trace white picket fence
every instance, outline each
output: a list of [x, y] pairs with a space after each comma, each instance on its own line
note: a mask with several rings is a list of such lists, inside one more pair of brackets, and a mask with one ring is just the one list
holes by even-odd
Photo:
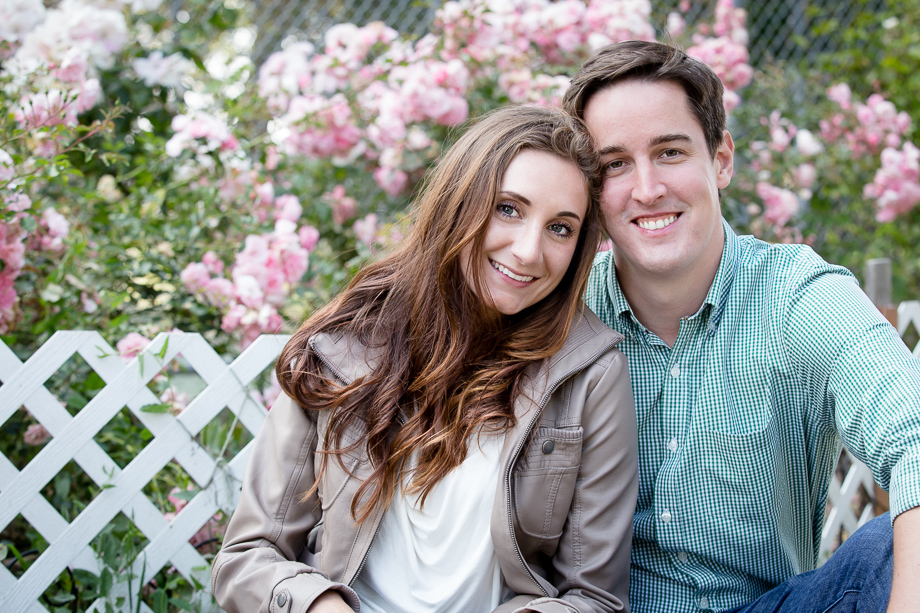
[[[50, 544], [19, 578], [0, 563], [0, 612], [46, 612], [40, 597], [68, 566], [101, 573], [101, 562], [90, 544], [119, 512], [130, 518], [149, 541], [131, 570], [135, 577], [150, 576], [169, 564], [185, 577], [204, 586], [195, 605], [202, 611], [217, 610], [207, 591], [209, 564], [188, 541], [217, 511], [233, 512], [249, 446], [227, 463], [215, 461], [195, 438], [226, 406], [252, 435], [257, 433], [265, 417], [265, 409], [251, 398], [248, 384], [275, 361], [288, 336], [262, 336], [229, 365], [197, 334], [160, 334], [133, 362], [125, 364], [97, 332], [63, 331], [55, 334], [24, 364], [0, 341], [0, 426], [23, 405], [53, 436], [33, 460], [20, 471], [0, 452], [0, 527], [5, 527], [20, 514]], [[873, 515], [871, 503], [854, 510], [852, 503], [860, 485], [871, 494], [874, 484], [867, 468], [854, 460], [842, 483], [834, 476], [829, 492], [830, 507], [822, 540], [822, 560], [842, 530], [850, 534]], [[161, 402], [147, 385], [163, 366], [180, 355], [208, 386], [178, 415], [142, 411], [142, 407]], [[40, 492], [73, 459], [100, 488], [99, 494], [68, 524]], [[44, 385], [76, 353], [107, 383], [74, 417]], [[125, 406], [154, 437], [124, 469], [120, 469], [93, 438]], [[174, 458], [201, 489], [172, 522], [147, 498], [142, 489]], [[920, 331], [920, 302], [903, 302], [898, 311], [898, 331], [903, 335], [912, 323]], [[127, 596], [127, 582], [115, 583], [116, 596]], [[104, 611], [104, 602], [96, 601], [93, 610]], [[920, 343], [912, 352], [920, 359]], [[140, 611], [152, 612], [142, 601]]]

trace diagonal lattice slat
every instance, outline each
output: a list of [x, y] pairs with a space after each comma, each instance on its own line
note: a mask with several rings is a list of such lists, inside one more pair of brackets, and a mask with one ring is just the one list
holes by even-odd
[[[24, 364], [0, 342], [0, 424], [23, 405], [54, 437], [21, 472], [0, 455], [0, 528], [20, 514], [51, 544], [18, 580], [0, 564], [0, 610], [43, 611], [37, 599], [68, 565], [99, 573], [101, 565], [89, 544], [120, 511], [130, 519], [149, 541], [130, 569], [136, 577], [171, 563], [182, 575], [207, 586], [207, 563], [188, 541], [218, 511], [235, 507], [241, 474], [248, 448], [225, 466], [216, 463], [194, 438], [226, 406], [253, 435], [258, 431], [266, 411], [251, 399], [248, 384], [273, 362], [288, 337], [264, 335], [229, 365], [197, 334], [162, 334], [131, 363], [125, 364], [97, 332], [58, 332]], [[208, 385], [179, 416], [142, 411], [144, 406], [160, 402], [146, 384], [160, 371], [161, 367], [180, 354]], [[41, 496], [41, 490], [72, 458], [102, 490], [70, 524]], [[74, 355], [80, 355], [107, 385], [73, 417], [44, 386], [45, 382]], [[122, 470], [92, 439], [125, 405], [153, 436], [149, 444]], [[171, 523], [140, 490], [173, 458], [189, 474], [201, 489]], [[213, 606], [201, 597], [199, 607], [207, 610]], [[125, 585], [118, 584], [115, 591], [126, 591]]]
[[849, 536], [874, 516], [873, 502], [870, 498], [862, 507], [854, 511], [851, 504], [858, 497], [860, 486], [867, 492], [872, 492], [874, 488], [874, 480], [869, 468], [853, 456], [845, 449], [841, 454], [849, 460], [850, 465], [842, 484], [835, 471], [828, 489], [828, 499], [830, 506], [822, 532], [819, 560], [824, 562], [839, 544], [837, 540], [842, 527]]

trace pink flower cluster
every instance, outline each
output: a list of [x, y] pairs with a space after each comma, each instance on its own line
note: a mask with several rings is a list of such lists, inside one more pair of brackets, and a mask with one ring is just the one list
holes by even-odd
[[537, 70], [547, 63], [577, 65], [591, 50], [615, 41], [631, 39], [654, 40], [654, 30], [650, 23], [651, 5], [648, 0], [624, 0], [616, 3], [603, 0], [564, 0], [557, 2], [546, 0], [462, 0], [454, 2], [446, 2], [436, 15], [436, 22], [444, 34], [444, 57], [468, 57], [481, 64], [480, 68], [488, 73], [525, 68]]
[[127, 44], [127, 26], [122, 12], [102, 8], [76, 0], [65, 0], [52, 9], [46, 10], [27, 0], [14, 1], [9, 20], [1, 20], [0, 33], [5, 27], [11, 31], [7, 40], [22, 41], [5, 67], [24, 96], [15, 116], [20, 124], [30, 129], [60, 123], [75, 125], [76, 115], [94, 107], [101, 99], [101, 87], [96, 76], [97, 68], [111, 68], [115, 56]]
[[850, 149], [854, 159], [870, 153], [877, 154], [884, 148], [898, 148], [901, 144], [902, 138], [910, 129], [911, 121], [906, 112], [898, 112], [894, 104], [878, 94], [871, 94], [865, 103], [852, 103], [850, 88], [842, 83], [829, 88], [827, 94], [829, 99], [837, 104], [843, 112], [834, 113], [831, 117], [820, 122], [821, 136], [828, 142], [845, 142]]
[[881, 222], [891, 221], [897, 216], [908, 212], [920, 202], [920, 150], [909, 141], [899, 150], [892, 148], [885, 148], [881, 154], [881, 168], [877, 171], [873, 181], [864, 187], [864, 196], [875, 200], [878, 208], [876, 219]]
[[753, 70], [749, 63], [749, 56], [747, 48], [748, 34], [745, 27], [746, 10], [735, 7], [733, 0], [718, 0], [715, 12], [715, 22], [712, 27], [713, 36], [709, 36], [709, 24], [702, 24], [693, 38], [694, 44], [687, 51], [688, 55], [696, 58], [712, 67], [725, 86], [724, 104], [727, 111], [733, 110], [740, 102], [740, 97], [736, 92], [749, 84], [753, 76]]
[[205, 254], [202, 262], [188, 264], [179, 276], [186, 288], [204, 302], [224, 310], [222, 329], [229, 333], [242, 331], [243, 345], [247, 346], [263, 332], [277, 332], [283, 322], [278, 310], [284, 305], [293, 285], [301, 280], [308, 267], [309, 249], [315, 245], [317, 234], [304, 226], [298, 231], [295, 223], [286, 219], [276, 221], [275, 231], [266, 235], [251, 235], [246, 238], [244, 248], [236, 257], [229, 279], [223, 276], [223, 263], [211, 252]]
[[21, 227], [18, 217], [8, 222], [0, 221], [0, 334], [7, 334], [18, 320], [16, 306], [18, 296], [15, 289], [14, 282], [21, 272], [25, 262], [26, 241], [27, 235]]
[[341, 225], [353, 218], [357, 215], [357, 201], [353, 198], [347, 195], [343, 185], [336, 185], [331, 191], [324, 194], [322, 199], [332, 208], [332, 217], [334, 222]]
[[224, 151], [234, 151], [239, 149], [239, 143], [231, 132], [226, 123], [205, 112], [196, 112], [189, 115], [179, 114], [172, 118], [171, 126], [175, 133], [165, 145], [165, 152], [172, 157], [178, 157], [184, 150], [190, 150], [197, 156], [205, 156], [210, 153]]
[[151, 340], [145, 336], [136, 332], [129, 332], [126, 336], [116, 343], [116, 350], [123, 361], [130, 362], [150, 344]]
[[442, 61], [428, 55], [423, 44], [416, 46], [399, 39], [396, 32], [380, 23], [374, 23], [360, 28], [350, 24], [336, 25], [327, 32], [324, 53], [317, 53], [312, 45], [302, 42], [272, 55], [259, 70], [259, 91], [272, 110], [281, 114], [274, 124], [285, 154], [337, 159], [344, 163], [362, 157], [378, 167], [375, 176], [382, 188], [394, 195], [401, 193], [408, 183], [407, 171], [414, 171], [421, 162], [406, 159], [403, 152], [420, 150], [430, 146], [431, 140], [420, 126], [407, 126], [427, 122], [437, 125], [454, 125], [465, 120], [468, 114], [468, 71], [461, 61]]
[[[778, 110], [774, 110], [768, 117], [761, 117], [760, 124], [767, 127], [769, 132], [769, 141], [753, 140], [748, 147], [753, 154], [752, 168], [756, 171], [773, 168], [774, 162], [774, 154], [783, 154], [790, 150], [805, 159], [813, 158], [824, 150], [824, 145], [811, 131], [799, 128], [788, 119], [783, 117]], [[814, 165], [804, 161], [794, 173], [797, 184], [804, 188], [810, 188], [815, 178], [814, 174], [815, 170]]]
[[[59, 251], [63, 249], [63, 240], [69, 233], [69, 222], [50, 206], [38, 217], [28, 211], [32, 203], [28, 196], [22, 193], [10, 191], [4, 195], [3, 206], [13, 215], [6, 220], [0, 222], [0, 334], [4, 334], [12, 330], [19, 317], [17, 308], [18, 296], [14, 285], [25, 264], [25, 256], [28, 251], [42, 250]], [[23, 229], [22, 220], [28, 216], [33, 218], [38, 229], [31, 236]], [[4, 152], [0, 149], [0, 172], [5, 176], [9, 174], [10, 165], [4, 165]]]
[[799, 200], [797, 195], [790, 190], [778, 187], [766, 182], [758, 182], [756, 186], [756, 193], [763, 202], [764, 206], [764, 217], [769, 223], [779, 227], [785, 226], [799, 210]]

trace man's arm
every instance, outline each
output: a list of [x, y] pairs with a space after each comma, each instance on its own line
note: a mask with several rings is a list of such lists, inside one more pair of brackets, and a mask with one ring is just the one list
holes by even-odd
[[916, 611], [917, 605], [920, 601], [920, 507], [915, 507], [897, 516], [893, 524], [894, 536], [894, 569], [891, 592], [887, 613], [905, 613], [911, 611]]

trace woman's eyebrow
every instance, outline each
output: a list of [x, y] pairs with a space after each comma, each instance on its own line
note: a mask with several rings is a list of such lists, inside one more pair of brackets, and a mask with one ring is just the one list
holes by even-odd
[[499, 193], [501, 194], [510, 196], [528, 206], [531, 206], [531, 201], [527, 198], [515, 192], [508, 190], [503, 190]]

